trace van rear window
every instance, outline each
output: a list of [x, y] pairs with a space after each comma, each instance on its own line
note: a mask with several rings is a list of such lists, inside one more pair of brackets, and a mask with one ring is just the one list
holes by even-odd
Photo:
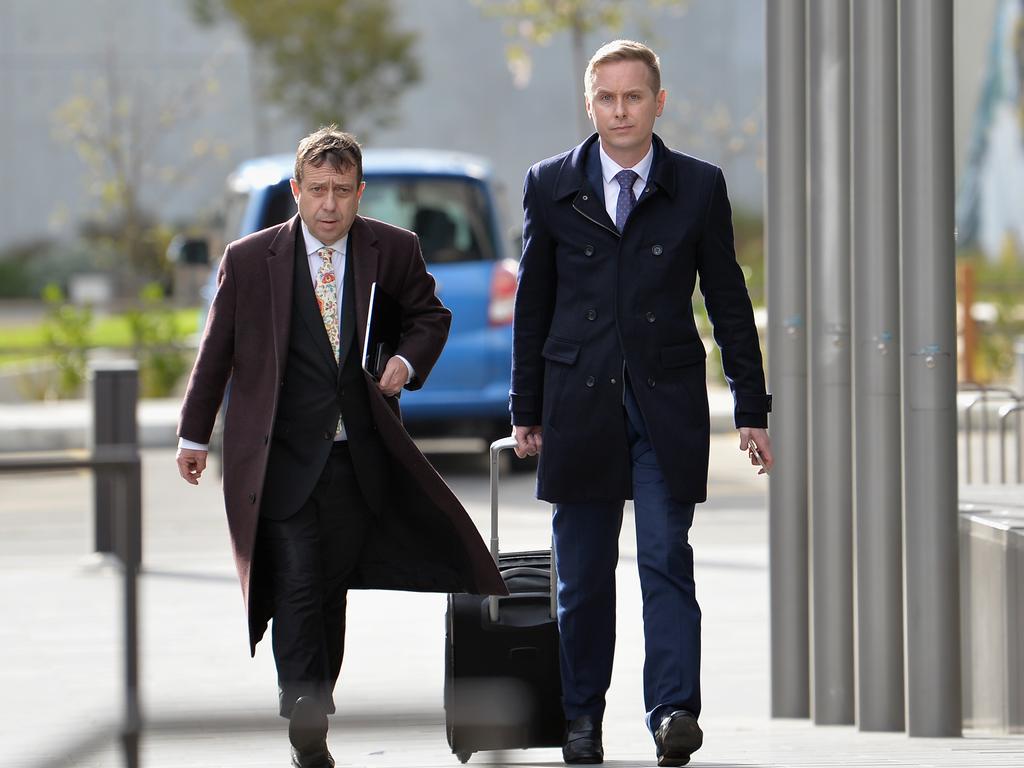
[[[490, 236], [489, 218], [491, 214], [486, 195], [481, 185], [471, 180], [445, 177], [367, 176], [365, 190], [360, 203], [359, 214], [377, 219], [414, 231], [419, 235], [426, 263], [437, 264], [496, 259], [495, 248]], [[270, 189], [261, 229], [281, 223], [295, 214], [296, 208], [288, 183], [282, 183]]]

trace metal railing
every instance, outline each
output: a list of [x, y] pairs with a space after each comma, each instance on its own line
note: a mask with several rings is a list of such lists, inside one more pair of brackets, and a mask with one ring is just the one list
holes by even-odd
[[[1024, 448], [1020, 414], [1024, 409], [1024, 397], [1011, 388], [998, 386], [992, 387], [970, 383], [963, 383], [958, 389], [958, 409], [960, 417], [962, 438], [963, 475], [966, 483], [1008, 483], [1010, 474], [1007, 470], [1007, 461], [1011, 453], [1015, 454], [1016, 464], [1014, 472], [1015, 482], [1020, 483], [1024, 474]], [[1016, 447], [1011, 451], [1007, 446], [1007, 438], [1010, 433], [1008, 419], [1014, 415], [1013, 443]], [[991, 443], [994, 435], [997, 439], [998, 464], [994, 465], [991, 459]], [[975, 449], [980, 452], [980, 476], [975, 476]], [[993, 477], [998, 467], [998, 481]]]
[[17, 474], [90, 469], [95, 479], [94, 513], [96, 520], [96, 551], [115, 555], [121, 564], [123, 577], [124, 705], [120, 734], [125, 768], [139, 768], [139, 743], [142, 726], [139, 692], [139, 674], [137, 584], [141, 561], [141, 464], [137, 440], [136, 413], [138, 386], [138, 372], [134, 363], [105, 364], [90, 369], [94, 419], [92, 447], [90, 451], [58, 451], [0, 456], [0, 474]]

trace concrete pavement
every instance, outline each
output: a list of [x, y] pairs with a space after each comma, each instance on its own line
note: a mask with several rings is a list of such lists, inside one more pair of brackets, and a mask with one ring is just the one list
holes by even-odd
[[[143, 703], [147, 726], [142, 755], [145, 768], [221, 767], [282, 768], [289, 763], [285, 722], [275, 716], [276, 692], [270, 646], [261, 643], [255, 659], [248, 659], [242, 604], [230, 557], [218, 481], [210, 476], [196, 489], [176, 478], [170, 448], [144, 452], [144, 574], [141, 581]], [[113, 739], [120, 711], [120, 612], [118, 572], [90, 561], [91, 482], [86, 474], [0, 478], [0, 738], [3, 766], [13, 768], [72, 766], [107, 768], [121, 764]], [[769, 717], [766, 481], [753, 475], [732, 434], [713, 437], [710, 502], [698, 508], [693, 532], [698, 592], [704, 615], [703, 679], [705, 746], [693, 759], [696, 766], [1019, 766], [1024, 763], [1024, 738], [972, 734], [963, 739], [911, 740], [902, 734], [863, 734], [850, 727], [815, 727], [804, 721], [773, 721]], [[337, 694], [339, 714], [332, 719], [330, 743], [339, 766], [458, 766], [445, 741], [442, 703], [444, 596], [359, 591], [350, 596], [346, 659]], [[642, 631], [632, 518], [626, 513], [621, 541], [617, 659], [605, 724], [606, 764], [615, 768], [654, 765], [653, 746], [644, 726], [641, 685]], [[543, 547], [548, 535], [548, 507], [532, 499], [532, 477], [512, 476], [503, 484], [502, 546], [509, 549]], [[487, 482], [476, 461], [445, 459], [438, 466], [480, 526], [488, 524]], [[558, 749], [474, 754], [470, 766], [560, 766]]]

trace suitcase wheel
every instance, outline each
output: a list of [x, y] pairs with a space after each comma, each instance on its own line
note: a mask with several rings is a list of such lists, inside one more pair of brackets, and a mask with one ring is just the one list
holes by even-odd
[[457, 758], [462, 765], [468, 762], [473, 752], [461, 751], [456, 753]]

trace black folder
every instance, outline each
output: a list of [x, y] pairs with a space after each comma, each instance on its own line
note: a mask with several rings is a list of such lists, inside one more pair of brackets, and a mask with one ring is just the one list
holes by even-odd
[[371, 287], [362, 358], [363, 368], [376, 380], [380, 379], [388, 362], [397, 349], [401, 333], [402, 313], [400, 304], [374, 282]]

